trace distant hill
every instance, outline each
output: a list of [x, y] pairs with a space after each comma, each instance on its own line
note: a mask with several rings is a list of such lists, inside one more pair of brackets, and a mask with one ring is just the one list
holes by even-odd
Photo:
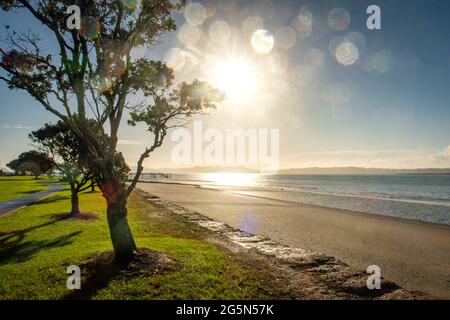
[[279, 174], [342, 174], [384, 174], [450, 174], [450, 168], [445, 168], [441, 169], [435, 168], [408, 169], [393, 169], [373, 168], [351, 167], [331, 167], [327, 168], [319, 167], [313, 167], [311, 168], [296, 168], [281, 170], [280, 169]]
[[[444, 168], [440, 169], [436, 168], [406, 169], [393, 169], [373, 168], [351, 167], [312, 167], [310, 168], [293, 168], [281, 170], [277, 173], [282, 175], [295, 174], [303, 174], [307, 175], [322, 174], [333, 174], [335, 175], [340, 174], [344, 175], [371, 174], [450, 174], [450, 168]], [[168, 168], [150, 169], [150, 172], [159, 172], [180, 174], [187, 173], [224, 173], [228, 172], [239, 173], [260, 173], [260, 171], [244, 167], [221, 167], [199, 166], [194, 167], [178, 168]], [[146, 169], [145, 172], [149, 172]]]

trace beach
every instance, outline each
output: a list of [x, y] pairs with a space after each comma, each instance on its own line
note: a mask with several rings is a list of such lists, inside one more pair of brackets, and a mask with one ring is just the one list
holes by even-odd
[[199, 213], [211, 219], [225, 223], [232, 227], [267, 237], [282, 244], [322, 253], [336, 258], [354, 267], [365, 270], [370, 265], [380, 266], [382, 277], [395, 282], [405, 288], [423, 291], [441, 298], [450, 298], [450, 226], [435, 224], [350, 211], [302, 204], [280, 199], [280, 195], [289, 191], [272, 191], [257, 188], [219, 187], [210, 187], [206, 188], [195, 185], [163, 183], [139, 183], [138, 188], [158, 197]]

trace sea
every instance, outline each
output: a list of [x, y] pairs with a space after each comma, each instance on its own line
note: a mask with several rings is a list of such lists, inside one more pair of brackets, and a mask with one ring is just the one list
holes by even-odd
[[342, 209], [369, 214], [379, 215], [446, 225], [450, 225], [450, 174], [402, 174], [380, 175], [268, 175], [252, 173], [201, 173], [197, 174], [173, 174], [166, 176], [150, 174], [143, 174], [141, 180], [161, 182], [192, 184], [210, 188], [231, 189], [233, 192], [252, 196], [261, 197], [332, 208]]

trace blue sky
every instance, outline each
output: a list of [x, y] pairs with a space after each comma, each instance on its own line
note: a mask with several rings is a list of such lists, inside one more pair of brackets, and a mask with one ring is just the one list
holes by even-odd
[[[183, 53], [184, 64], [176, 68], [177, 79], [186, 80], [198, 78], [219, 84], [221, 74], [211, 74], [208, 67], [205, 73], [204, 60], [211, 57], [214, 68], [231, 59], [245, 61], [251, 66], [248, 80], [258, 73], [258, 83], [252, 95], [244, 96], [234, 91], [234, 100], [228, 101], [215, 114], [202, 118], [208, 128], [280, 128], [280, 158], [282, 167], [326, 166], [407, 167], [450, 167], [450, 42], [447, 37], [450, 26], [450, 4], [447, 0], [375, 1], [274, 1], [198, 1], [209, 15], [199, 23], [194, 21], [196, 35], [192, 41], [192, 23], [197, 11], [175, 13], [179, 29], [166, 37], [159, 47], [139, 50], [136, 55], [143, 55], [175, 63], [179, 62], [179, 52]], [[31, 128], [36, 129], [54, 118], [25, 93], [10, 90], [1, 82], [0, 87], [0, 162], [2, 166], [21, 152], [30, 148], [26, 137]], [[124, 123], [120, 135], [121, 140], [120, 148], [131, 166], [150, 139], [143, 127], [131, 128]], [[259, 52], [246, 33], [245, 22], [248, 17], [257, 17], [263, 25], [259, 26], [274, 43], [269, 52]], [[0, 22], [17, 30], [31, 29], [42, 32], [42, 39], [53, 40], [29, 15], [0, 12]], [[168, 139], [167, 143], [144, 164], [148, 167], [171, 167], [170, 154], [173, 143]], [[381, 9], [381, 30], [368, 30], [366, 26], [366, 7], [376, 3]], [[212, 41], [211, 27], [217, 21], [224, 21], [231, 33], [226, 40]], [[312, 20], [311, 34], [304, 35], [298, 23], [299, 15]], [[295, 34], [294, 43], [283, 44], [282, 34], [287, 30]], [[344, 50], [343, 42], [350, 43], [358, 52]], [[242, 73], [230, 78], [228, 82], [238, 81], [247, 74]], [[295, 70], [306, 70], [310, 78], [305, 79], [305, 72], [300, 73], [300, 84]], [[336, 57], [339, 48], [351, 57]], [[338, 7], [345, 10], [335, 11], [338, 22], [330, 13]]]

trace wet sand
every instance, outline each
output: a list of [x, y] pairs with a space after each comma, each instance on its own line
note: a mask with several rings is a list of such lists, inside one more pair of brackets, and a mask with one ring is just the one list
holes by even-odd
[[[210, 189], [189, 185], [154, 183], [139, 183], [138, 188], [191, 210], [194, 210], [214, 220], [223, 222], [235, 228], [252, 228], [256, 234], [267, 236], [280, 243], [304, 249], [317, 251], [337, 258], [353, 266], [364, 270], [370, 265], [378, 265], [384, 278], [391, 280], [406, 288], [424, 291], [442, 298], [450, 299], [450, 227], [432, 224], [352, 212], [344, 210], [326, 208], [241, 194], [239, 190], [228, 189], [222, 190]], [[257, 191], [252, 194], [258, 195]]]

